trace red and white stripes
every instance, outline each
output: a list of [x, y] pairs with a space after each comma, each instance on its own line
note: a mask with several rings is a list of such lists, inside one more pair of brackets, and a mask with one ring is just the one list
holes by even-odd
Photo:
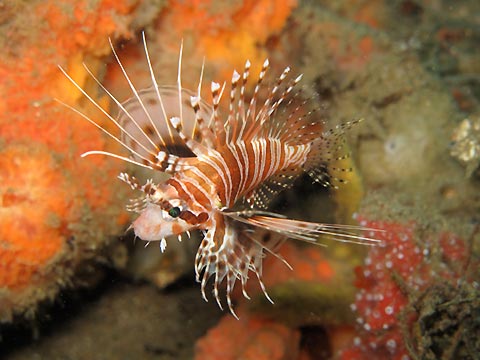
[[[358, 227], [312, 223], [284, 218], [280, 215], [266, 212], [269, 200], [279, 191], [291, 185], [294, 179], [304, 171], [320, 182], [327, 184], [332, 180], [342, 181], [329, 172], [351, 171], [336, 164], [346, 157], [343, 134], [354, 122], [328, 130], [324, 121], [316, 119], [315, 99], [305, 99], [297, 88], [302, 76], [291, 78], [289, 66], [275, 79], [267, 81], [269, 61], [264, 62], [250, 98], [247, 102], [247, 87], [251, 65], [248, 60], [241, 75], [235, 70], [225, 97], [226, 105], [222, 107], [222, 98], [227, 84], [211, 83], [212, 104], [208, 104], [201, 97], [203, 65], [198, 88], [195, 92], [182, 88], [181, 81], [182, 46], [179, 53], [177, 86], [159, 86], [156, 81], [146, 42], [143, 36], [144, 48], [153, 87], [137, 91], [112, 44], [112, 51], [134, 97], [122, 104], [86, 69], [121, 111], [118, 119], [111, 116], [62, 69], [62, 71], [99, 111], [101, 116], [105, 116], [120, 130], [121, 136], [115, 135], [78, 110], [74, 110], [120, 144], [130, 153], [130, 157], [94, 150], [83, 155], [101, 154], [111, 156], [149, 169], [172, 174], [171, 178], [157, 185], [151, 180], [142, 186], [133, 176], [123, 173], [118, 177], [142, 194], [142, 198], [134, 201], [129, 209], [140, 213], [131, 226], [137, 236], [146, 241], [160, 241], [161, 250], [165, 250], [168, 236], [196, 230], [202, 231], [204, 235], [195, 260], [195, 271], [205, 300], [207, 281], [213, 276], [213, 295], [222, 308], [218, 287], [225, 279], [227, 290], [227, 305], [235, 316], [231, 296], [236, 280], [240, 280], [244, 295], [249, 272], [254, 272], [268, 298], [261, 278], [263, 257], [268, 253], [275, 254], [276, 249], [286, 236], [313, 243], [321, 233], [341, 241], [371, 243], [376, 240], [357, 235]], [[177, 149], [184, 149], [189, 155], [185, 156]], [[268, 232], [274, 232], [275, 236], [264, 236]]]

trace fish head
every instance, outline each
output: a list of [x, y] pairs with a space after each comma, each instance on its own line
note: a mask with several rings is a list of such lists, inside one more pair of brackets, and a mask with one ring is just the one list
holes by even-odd
[[131, 227], [134, 231], [136, 237], [148, 242], [155, 241], [161, 241], [160, 246], [163, 252], [166, 246], [166, 242], [165, 238], [174, 235], [180, 237], [182, 233], [198, 229], [207, 218], [206, 214], [202, 213], [198, 215], [190, 209], [188, 202], [181, 198], [173, 187], [169, 185], [164, 185], [156, 188], [155, 194], [147, 198], [146, 206], [141, 211], [137, 219], [132, 223]]

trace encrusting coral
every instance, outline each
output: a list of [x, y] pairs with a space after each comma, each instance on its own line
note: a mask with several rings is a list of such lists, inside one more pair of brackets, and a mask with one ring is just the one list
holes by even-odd
[[466, 167], [466, 175], [471, 176], [477, 169], [480, 162], [480, 116], [473, 116], [470, 118], [464, 119], [454, 130], [452, 134], [452, 139], [453, 143], [449, 153]]
[[249, 315], [246, 311], [239, 312], [241, 319], [237, 320], [230, 316], [222, 318], [217, 326], [209, 330], [206, 336], [199, 340], [196, 344], [196, 350], [195, 359], [202, 360], [213, 360], [217, 359], [232, 360], [238, 359], [279, 360], [296, 359], [300, 351], [300, 336], [299, 331], [288, 327], [277, 322], [253, 315]]
[[[200, 57], [204, 56], [220, 70], [218, 78], [229, 79], [233, 68], [241, 69], [246, 59], [250, 60], [254, 67], [260, 67], [267, 55], [263, 47], [268, 39], [282, 30], [288, 17], [297, 4], [297, 0], [290, 0], [281, 2], [270, 0], [255, 1], [249, 0], [233, 4], [216, 0], [202, 1], [197, 0], [190, 2], [172, 2], [165, 13], [159, 20], [157, 30], [160, 34], [158, 40], [177, 51], [178, 47], [178, 40], [183, 37], [186, 41], [191, 36]], [[168, 30], [174, 30], [174, 36]]]
[[[351, 258], [340, 249], [339, 254], [326, 256], [319, 248], [312, 246], [301, 247], [291, 242], [286, 242], [278, 253], [289, 262], [293, 270], [274, 256], [266, 257], [263, 270], [263, 279], [270, 297], [275, 301], [273, 305], [264, 298], [258, 285], [253, 281], [249, 283], [246, 291], [252, 297], [251, 301], [243, 300], [239, 288], [235, 297], [239, 302], [239, 322], [229, 315], [224, 316], [218, 325], [213, 328], [196, 343], [196, 359], [209, 358], [214, 344], [222, 344], [223, 353], [233, 359], [240, 354], [246, 359], [257, 359], [258, 353], [251, 353], [245, 350], [257, 347], [264, 350], [269, 357], [273, 348], [277, 347], [274, 358], [283, 359], [308, 359], [313, 358], [300, 342], [302, 334], [301, 328], [307, 326], [317, 326], [330, 330], [332, 335], [325, 342], [333, 341], [338, 329], [354, 321], [351, 315], [347, 310], [349, 302], [353, 300], [354, 288], [352, 284], [353, 278], [349, 270], [342, 262], [345, 256]], [[282, 346], [278, 346], [278, 341], [284, 337], [288, 340], [283, 341]], [[263, 331], [267, 331], [271, 335], [266, 337]], [[328, 349], [321, 350], [328, 353]], [[212, 359], [216, 358], [213, 354]]]
[[406, 223], [387, 221], [375, 221], [364, 219], [359, 223], [372, 228], [385, 230], [380, 236], [385, 246], [372, 248], [365, 260], [365, 265], [357, 268], [356, 286], [360, 289], [352, 306], [357, 315], [358, 332], [351, 346], [341, 352], [341, 359], [381, 359], [388, 358], [402, 360], [410, 358], [473, 358], [480, 348], [477, 335], [480, 325], [476, 319], [480, 306], [477, 277], [478, 259], [473, 256], [471, 246], [478, 229], [474, 230], [472, 238], [467, 241], [450, 232], [434, 233], [422, 229], [414, 222]]
[[[120, 169], [119, 164], [99, 158], [86, 161], [79, 159], [81, 153], [92, 148], [107, 149], [114, 145], [84, 122], [76, 119], [74, 113], [52, 99], [57, 98], [72, 106], [82, 108], [78, 93], [70, 86], [57, 68], [58, 64], [66, 65], [83, 85], [87, 74], [81, 64], [85, 59], [100, 65], [100, 56], [109, 53], [108, 37], [125, 32], [130, 5], [112, 1], [39, 2], [24, 4], [11, 4], [1, 11], [11, 12], [10, 26], [1, 33], [4, 50], [0, 58], [1, 93], [3, 98], [0, 122], [0, 213], [2, 224], [0, 228], [0, 321], [10, 321], [14, 314], [32, 314], [38, 301], [53, 297], [61, 287], [70, 282], [79, 265], [96, 255], [94, 250], [102, 248], [113, 234], [117, 234], [128, 220], [122, 209], [122, 188], [118, 188], [114, 178]], [[29, 25], [29, 33], [23, 31], [25, 24]]]

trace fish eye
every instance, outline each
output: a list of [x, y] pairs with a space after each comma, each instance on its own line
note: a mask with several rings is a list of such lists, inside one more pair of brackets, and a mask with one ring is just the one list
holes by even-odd
[[181, 211], [179, 207], [172, 207], [168, 212], [168, 213], [171, 217], [176, 218], [179, 216]]

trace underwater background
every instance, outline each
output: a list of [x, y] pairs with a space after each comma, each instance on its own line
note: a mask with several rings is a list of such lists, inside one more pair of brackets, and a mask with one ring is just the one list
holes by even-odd
[[[196, 1], [84, 0], [12, 1], [0, 2], [0, 319], [0, 358], [11, 359], [403, 359], [478, 359], [480, 355], [479, 224], [480, 191], [480, 1], [417, 0], [281, 1]], [[206, 80], [229, 81], [233, 69], [242, 69], [247, 58], [252, 62], [252, 72], [257, 73], [267, 56], [275, 73], [289, 65], [296, 74], [304, 73], [303, 84], [320, 96], [322, 115], [337, 123], [363, 118], [363, 122], [348, 132], [352, 156], [344, 165], [355, 169], [340, 189], [324, 189], [303, 178], [274, 202], [275, 209], [291, 217], [311, 221], [359, 225], [384, 231], [373, 234], [384, 246], [369, 247], [323, 241], [329, 247], [319, 247], [288, 240], [279, 251], [294, 271], [271, 255], [264, 262], [263, 277], [274, 306], [265, 299], [254, 280], [247, 287], [252, 300], [243, 299], [238, 288], [234, 295], [239, 320], [218, 309], [213, 299], [205, 303], [194, 280], [193, 260], [199, 239], [172, 243], [163, 255], [156, 245], [146, 248], [125, 230], [133, 219], [125, 209], [131, 190], [116, 178], [127, 166], [107, 157], [79, 157], [87, 150], [119, 151], [117, 145], [55, 98], [102, 122], [96, 110], [57, 68], [61, 66], [112, 115], [118, 111], [82, 66], [83, 62], [121, 102], [131, 97], [130, 89], [112, 55], [109, 37], [138, 89], [149, 85], [150, 79], [141, 41], [141, 31], [145, 32], [158, 84], [175, 84], [180, 43], [183, 39], [182, 83], [185, 88], [195, 89], [204, 57]]]

